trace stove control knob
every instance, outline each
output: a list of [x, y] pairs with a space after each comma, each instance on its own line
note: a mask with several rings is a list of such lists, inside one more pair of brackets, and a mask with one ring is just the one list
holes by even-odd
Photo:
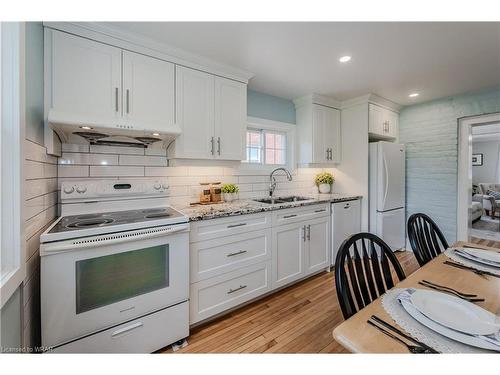
[[85, 193], [87, 190], [88, 189], [84, 186], [81, 185], [77, 187], [76, 190], [79, 193]]
[[169, 189], [169, 185], [165, 184], [162, 184], [162, 188], [166, 190], [167, 189]]
[[161, 184], [159, 183], [155, 183], [153, 186], [155, 190], [160, 190], [161, 188]]
[[73, 193], [75, 190], [76, 189], [72, 186], [68, 186], [64, 188], [64, 193], [69, 194]]

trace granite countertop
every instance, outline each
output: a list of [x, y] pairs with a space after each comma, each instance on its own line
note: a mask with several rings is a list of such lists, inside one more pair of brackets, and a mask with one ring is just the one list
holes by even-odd
[[307, 194], [299, 196], [310, 198], [309, 200], [285, 203], [269, 204], [257, 202], [249, 199], [236, 200], [231, 202], [209, 205], [197, 205], [186, 207], [174, 207], [190, 218], [190, 221], [197, 221], [223, 217], [235, 216], [276, 210], [332, 202], [339, 202], [360, 199], [362, 196], [355, 195], [332, 193], [334, 194]]

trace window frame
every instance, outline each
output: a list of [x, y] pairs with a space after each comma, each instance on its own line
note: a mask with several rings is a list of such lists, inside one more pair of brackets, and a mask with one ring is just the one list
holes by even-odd
[[[286, 138], [286, 164], [273, 164], [273, 165], [261, 163], [253, 163], [242, 161], [241, 164], [241, 169], [258, 171], [269, 172], [279, 167], [284, 167], [291, 170], [295, 168], [295, 153], [296, 149], [295, 140], [295, 124], [275, 121], [249, 116], [247, 119], [247, 126], [246, 131], [252, 130], [263, 131], [272, 131], [285, 134]], [[263, 144], [262, 155], [265, 151], [265, 144]], [[245, 144], [245, 156], [246, 154], [246, 143]], [[246, 136], [244, 141], [246, 142]]]
[[0, 136], [0, 200], [1, 206], [0, 210], [1, 222], [0, 239], [1, 249], [11, 249], [10, 253], [0, 254], [0, 259], [7, 259], [10, 266], [4, 273], [0, 270], [0, 309], [9, 300], [24, 280], [26, 273], [23, 213], [23, 152], [25, 133], [25, 87], [25, 44], [24, 23], [18, 22], [0, 22], [0, 89], [1, 93], [0, 114], [2, 125]]

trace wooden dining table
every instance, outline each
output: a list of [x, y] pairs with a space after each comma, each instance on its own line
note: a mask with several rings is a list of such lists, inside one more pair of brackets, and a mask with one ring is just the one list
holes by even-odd
[[[450, 260], [444, 253], [440, 255], [410, 275], [404, 280], [396, 284], [394, 288], [418, 288], [431, 290], [417, 283], [424, 279], [442, 285], [450, 287], [461, 292], [477, 294], [479, 298], [484, 298], [485, 302], [477, 302], [477, 305], [496, 314], [500, 313], [500, 278], [491, 276], [484, 277], [468, 270], [464, 270], [445, 265], [443, 261]], [[333, 332], [334, 339], [351, 352], [356, 353], [408, 353], [407, 348], [368, 324], [367, 321], [373, 314], [402, 330], [384, 309], [381, 302], [382, 296], [336, 327]], [[499, 249], [484, 246], [473, 243], [457, 242], [452, 247], [469, 246], [498, 252]]]

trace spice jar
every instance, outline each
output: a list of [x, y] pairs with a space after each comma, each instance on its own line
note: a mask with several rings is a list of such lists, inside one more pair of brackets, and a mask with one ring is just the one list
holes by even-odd
[[211, 197], [211, 201], [215, 203], [216, 202], [220, 202], [222, 198], [221, 189], [221, 182], [213, 182], [210, 187]]
[[209, 203], [211, 200], [211, 192], [210, 183], [200, 183], [201, 187], [200, 197], [199, 199], [200, 203]]

